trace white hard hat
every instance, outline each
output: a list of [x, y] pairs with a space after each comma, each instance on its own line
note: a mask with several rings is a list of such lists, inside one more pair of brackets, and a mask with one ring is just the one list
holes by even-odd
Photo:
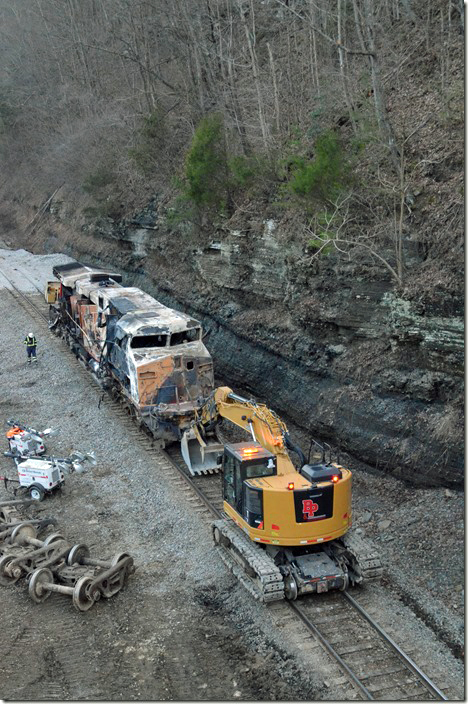
[[31, 332], [27, 335], [32, 338], [33, 336], [34, 338], [34, 334]]

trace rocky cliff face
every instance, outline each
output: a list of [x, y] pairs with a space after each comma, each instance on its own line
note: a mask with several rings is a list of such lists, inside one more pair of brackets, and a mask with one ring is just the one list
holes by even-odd
[[[214, 358], [217, 375], [222, 382], [250, 393], [321, 440], [325, 439], [370, 465], [417, 483], [459, 485], [463, 483], [463, 296], [435, 283], [430, 295], [399, 296], [391, 280], [370, 262], [348, 262], [329, 257], [311, 263], [298, 238], [291, 238], [292, 224], [245, 214], [238, 227], [224, 225], [206, 242], [183, 228], [171, 228], [155, 201], [132, 221], [102, 223], [97, 229], [84, 229], [79, 236], [70, 234], [57, 207], [52, 234], [37, 236], [36, 247], [56, 252], [57, 247], [80, 260], [119, 267], [125, 275], [125, 282], [139, 286], [167, 304], [187, 311], [201, 319], [209, 335], [205, 340]], [[417, 248], [408, 249], [408, 258], [418, 259]]]

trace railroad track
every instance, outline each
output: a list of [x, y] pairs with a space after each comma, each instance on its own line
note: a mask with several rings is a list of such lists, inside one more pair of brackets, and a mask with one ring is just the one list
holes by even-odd
[[[276, 612], [275, 616], [284, 623], [285, 619], [291, 623], [296, 631], [297, 618], [301, 621], [306, 631], [306, 637], [314, 636], [338, 664], [340, 669], [362, 698], [370, 700], [449, 700], [444, 693], [379, 625], [361, 603], [347, 592], [334, 592], [327, 595], [302, 599], [298, 602], [276, 602], [271, 606]], [[218, 487], [219, 494], [213, 502], [209, 499], [216, 487], [213, 476], [191, 477], [183, 470], [181, 454], [177, 449], [158, 450], [179, 474], [183, 481], [194, 489], [214, 518], [222, 517], [220, 507], [222, 500], [220, 479]]]
[[[372, 700], [449, 700], [444, 692], [448, 687], [439, 688], [377, 623], [365, 606], [365, 591], [359, 589], [359, 595], [352, 596], [347, 592], [335, 592], [315, 598], [305, 598], [297, 602], [274, 602], [270, 607], [274, 621], [282, 626], [290, 624], [296, 633], [299, 621], [303, 630], [300, 639], [300, 649], [306, 653], [308, 646], [312, 651], [319, 643], [336, 662], [342, 674], [341, 679], [336, 677], [336, 684], [345, 688], [343, 698], [357, 698]], [[220, 475], [192, 476], [186, 471], [179, 449], [174, 447], [164, 450], [156, 447], [152, 439], [137, 426], [129, 409], [104, 392], [99, 402], [111, 407], [127, 426], [128, 436], [143, 444], [156, 462], [161, 471], [171, 473], [173, 483], [197, 512], [201, 512], [209, 522], [222, 517], [222, 488]], [[0, 270], [0, 275], [6, 279], [11, 287], [7, 289], [18, 304], [42, 324], [48, 324], [48, 314], [15, 286], [5, 273]], [[76, 359], [77, 369], [87, 383], [96, 389], [96, 383], [81, 361]], [[350, 685], [355, 695], [350, 697]]]
[[[48, 311], [43, 306], [42, 308], [34, 301], [23, 292], [15, 286], [13, 282], [0, 268], [0, 276], [7, 281], [9, 285], [6, 289], [20, 307], [31, 315], [35, 321], [40, 321], [48, 324]], [[34, 283], [25, 275], [35, 288], [37, 289], [38, 293], [42, 293]]]

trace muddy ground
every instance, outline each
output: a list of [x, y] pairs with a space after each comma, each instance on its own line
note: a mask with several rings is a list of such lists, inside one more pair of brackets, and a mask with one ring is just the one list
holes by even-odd
[[[68, 477], [64, 490], [29, 510], [29, 515], [54, 516], [61, 532], [73, 542], [86, 542], [95, 556], [106, 557], [125, 550], [133, 556], [138, 569], [124, 590], [110, 600], [102, 600], [87, 614], [75, 611], [68, 597], [56, 594], [39, 606], [29, 599], [24, 581], [1, 589], [0, 697], [11, 700], [345, 700], [356, 696], [321, 649], [298, 638], [297, 627], [282, 623], [277, 609], [257, 604], [237, 583], [212, 549], [208, 519], [196, 510], [162, 456], [156, 459], [128, 430], [128, 423], [100, 400], [100, 390], [85, 378], [67, 348], [4, 290], [0, 292], [0, 420], [13, 416], [35, 427], [57, 426], [60, 433], [50, 440], [50, 451], [60, 455], [73, 449], [95, 450], [99, 461], [95, 469]], [[356, 526], [379, 544], [388, 569], [385, 584], [367, 589], [367, 597], [377, 605], [379, 620], [454, 699], [463, 699], [463, 664], [459, 657], [463, 639], [463, 495], [455, 491], [414, 489], [391, 478], [374, 475], [354, 463], [354, 513]], [[21, 339], [32, 329], [40, 341], [38, 367], [28, 368]], [[0, 456], [0, 474], [15, 475], [10, 459]], [[0, 501], [12, 495], [1, 485]]]

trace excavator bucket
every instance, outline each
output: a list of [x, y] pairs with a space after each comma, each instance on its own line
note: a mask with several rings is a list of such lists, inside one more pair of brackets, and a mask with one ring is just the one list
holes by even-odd
[[193, 476], [204, 474], [212, 474], [218, 472], [220, 468], [218, 461], [219, 455], [223, 453], [224, 445], [217, 442], [205, 441], [200, 435], [196, 427], [188, 429], [183, 435], [181, 441], [181, 452], [186, 465]]

